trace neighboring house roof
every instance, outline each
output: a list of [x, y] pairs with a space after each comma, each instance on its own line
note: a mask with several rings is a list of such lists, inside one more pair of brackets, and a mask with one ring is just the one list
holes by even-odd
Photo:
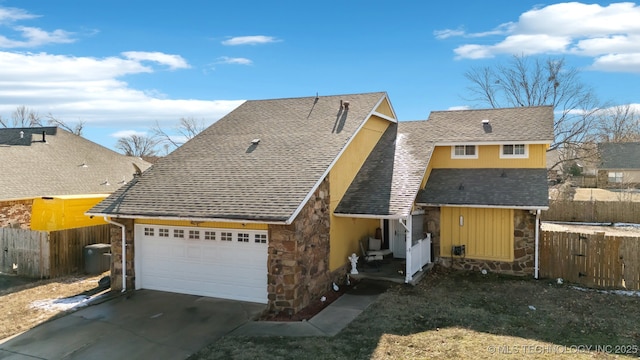
[[601, 160], [600, 169], [640, 169], [640, 142], [628, 142], [626, 143], [602, 143], [598, 144], [598, 148]]
[[427, 205], [482, 206], [547, 208], [548, 202], [547, 169], [542, 168], [538, 169], [433, 169], [425, 187], [418, 195], [415, 203]]
[[[460, 142], [495, 142], [518, 141], [536, 143], [550, 143], [554, 140], [553, 125], [554, 119], [552, 106], [538, 106], [534, 107], [523, 107], [492, 109], [464, 110], [433, 111], [426, 122], [430, 123], [429, 130], [431, 139], [439, 143]], [[482, 122], [488, 120], [487, 124]]]
[[408, 216], [411, 212], [412, 205], [426, 171], [434, 146], [429, 141], [429, 132], [425, 130], [427, 121], [413, 121], [411, 122], [402, 122], [390, 126], [384, 134], [363, 165], [335, 210], [335, 214], [386, 217], [392, 218]]
[[25, 199], [46, 196], [111, 193], [128, 181], [132, 179], [135, 171], [132, 163], [144, 170], [151, 165], [138, 158], [124, 156], [81, 137], [56, 127], [37, 127], [35, 128], [0, 128], [0, 162], [2, 166], [0, 173], [0, 200], [8, 200]]
[[[327, 174], [341, 153], [381, 102], [387, 98], [386, 92], [376, 93], [248, 101], [158, 162], [125, 190], [117, 192], [90, 210], [90, 214], [127, 217], [150, 217], [243, 220], [269, 222], [287, 222], [292, 220]], [[349, 101], [348, 111], [341, 108], [342, 101]]]

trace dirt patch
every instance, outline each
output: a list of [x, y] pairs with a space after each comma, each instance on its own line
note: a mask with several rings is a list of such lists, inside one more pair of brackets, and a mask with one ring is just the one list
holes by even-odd
[[625, 201], [640, 202], [640, 192], [636, 189], [616, 189], [612, 190], [595, 188], [576, 188], [573, 200], [580, 201]]
[[563, 232], [561, 231], [574, 232], [588, 234], [594, 234], [597, 232], [605, 232], [605, 235], [612, 236], [640, 237], [640, 227], [632, 226], [608, 226], [573, 224], [560, 223], [546, 222], [542, 222], [541, 227], [543, 231], [552, 231]]
[[[0, 335], [0, 339], [25, 331], [41, 323], [66, 313], [70, 307], [60, 306], [48, 306], [48, 300], [60, 299], [94, 292], [98, 287], [98, 280], [108, 273], [95, 276], [73, 275], [55, 279], [37, 281], [10, 287], [0, 291]], [[65, 301], [57, 301], [59, 305]]]

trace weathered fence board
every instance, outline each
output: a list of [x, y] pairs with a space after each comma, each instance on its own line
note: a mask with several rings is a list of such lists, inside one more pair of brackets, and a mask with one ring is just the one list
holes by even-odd
[[0, 261], [0, 271], [7, 273], [15, 272], [19, 275], [34, 278], [42, 278], [57, 277], [77, 272], [82, 272], [84, 263], [83, 255], [85, 246], [97, 243], [110, 243], [110, 224], [50, 232], [8, 228], [0, 228], [0, 247], [2, 254]]
[[110, 224], [56, 231], [50, 233], [51, 259], [51, 277], [56, 277], [82, 271], [84, 263], [83, 255], [85, 246], [98, 243], [110, 243]]
[[16, 273], [21, 276], [36, 278], [42, 278], [49, 277], [49, 238], [47, 232], [26, 230], [14, 228], [0, 228], [0, 244], [2, 251], [2, 256], [0, 262], [0, 271], [7, 273]]
[[622, 288], [632, 290], [640, 290], [640, 237], [627, 237], [607, 236], [603, 233], [588, 234], [565, 232], [543, 231], [540, 240], [540, 276], [548, 278], [562, 278], [570, 282], [581, 284], [591, 287], [608, 288]]
[[640, 223], [640, 202], [620, 201], [582, 201], [560, 200], [552, 200], [549, 205], [549, 209], [541, 213], [542, 221], [588, 222], [609, 223]]

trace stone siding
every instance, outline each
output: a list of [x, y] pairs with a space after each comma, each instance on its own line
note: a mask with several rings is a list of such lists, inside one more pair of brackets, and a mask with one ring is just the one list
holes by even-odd
[[25, 229], [30, 229], [30, 226], [33, 200], [29, 199], [30, 200], [21, 200], [0, 202], [0, 227], [9, 227]]
[[330, 273], [328, 264], [330, 247], [329, 240], [330, 215], [329, 210], [329, 181], [327, 177], [305, 205], [291, 225], [269, 225], [268, 273], [268, 311], [274, 313], [283, 311], [293, 314], [304, 308], [315, 298], [319, 298], [330, 289], [331, 283], [337, 277], [336, 272]]
[[[534, 273], [535, 249], [535, 215], [526, 210], [514, 210], [514, 261], [512, 262], [472, 259], [466, 258], [459, 258], [441, 257], [436, 261], [445, 266], [460, 269], [475, 271], [485, 270], [498, 273], [513, 275], [531, 275]], [[439, 241], [436, 249], [439, 249]]]
[[[119, 226], [112, 225], [110, 230], [111, 240], [111, 290], [116, 291], [122, 291], [122, 230]], [[127, 290], [134, 290], [135, 286], [134, 252], [134, 223], [133, 219], [118, 219], [114, 221], [124, 224], [126, 227], [126, 262]]]

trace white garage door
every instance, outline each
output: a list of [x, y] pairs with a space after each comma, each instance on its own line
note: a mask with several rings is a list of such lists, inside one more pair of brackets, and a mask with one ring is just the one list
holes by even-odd
[[267, 231], [206, 228], [180, 227], [151, 225], [135, 225], [135, 250], [136, 288], [157, 290], [262, 303], [267, 303]]

